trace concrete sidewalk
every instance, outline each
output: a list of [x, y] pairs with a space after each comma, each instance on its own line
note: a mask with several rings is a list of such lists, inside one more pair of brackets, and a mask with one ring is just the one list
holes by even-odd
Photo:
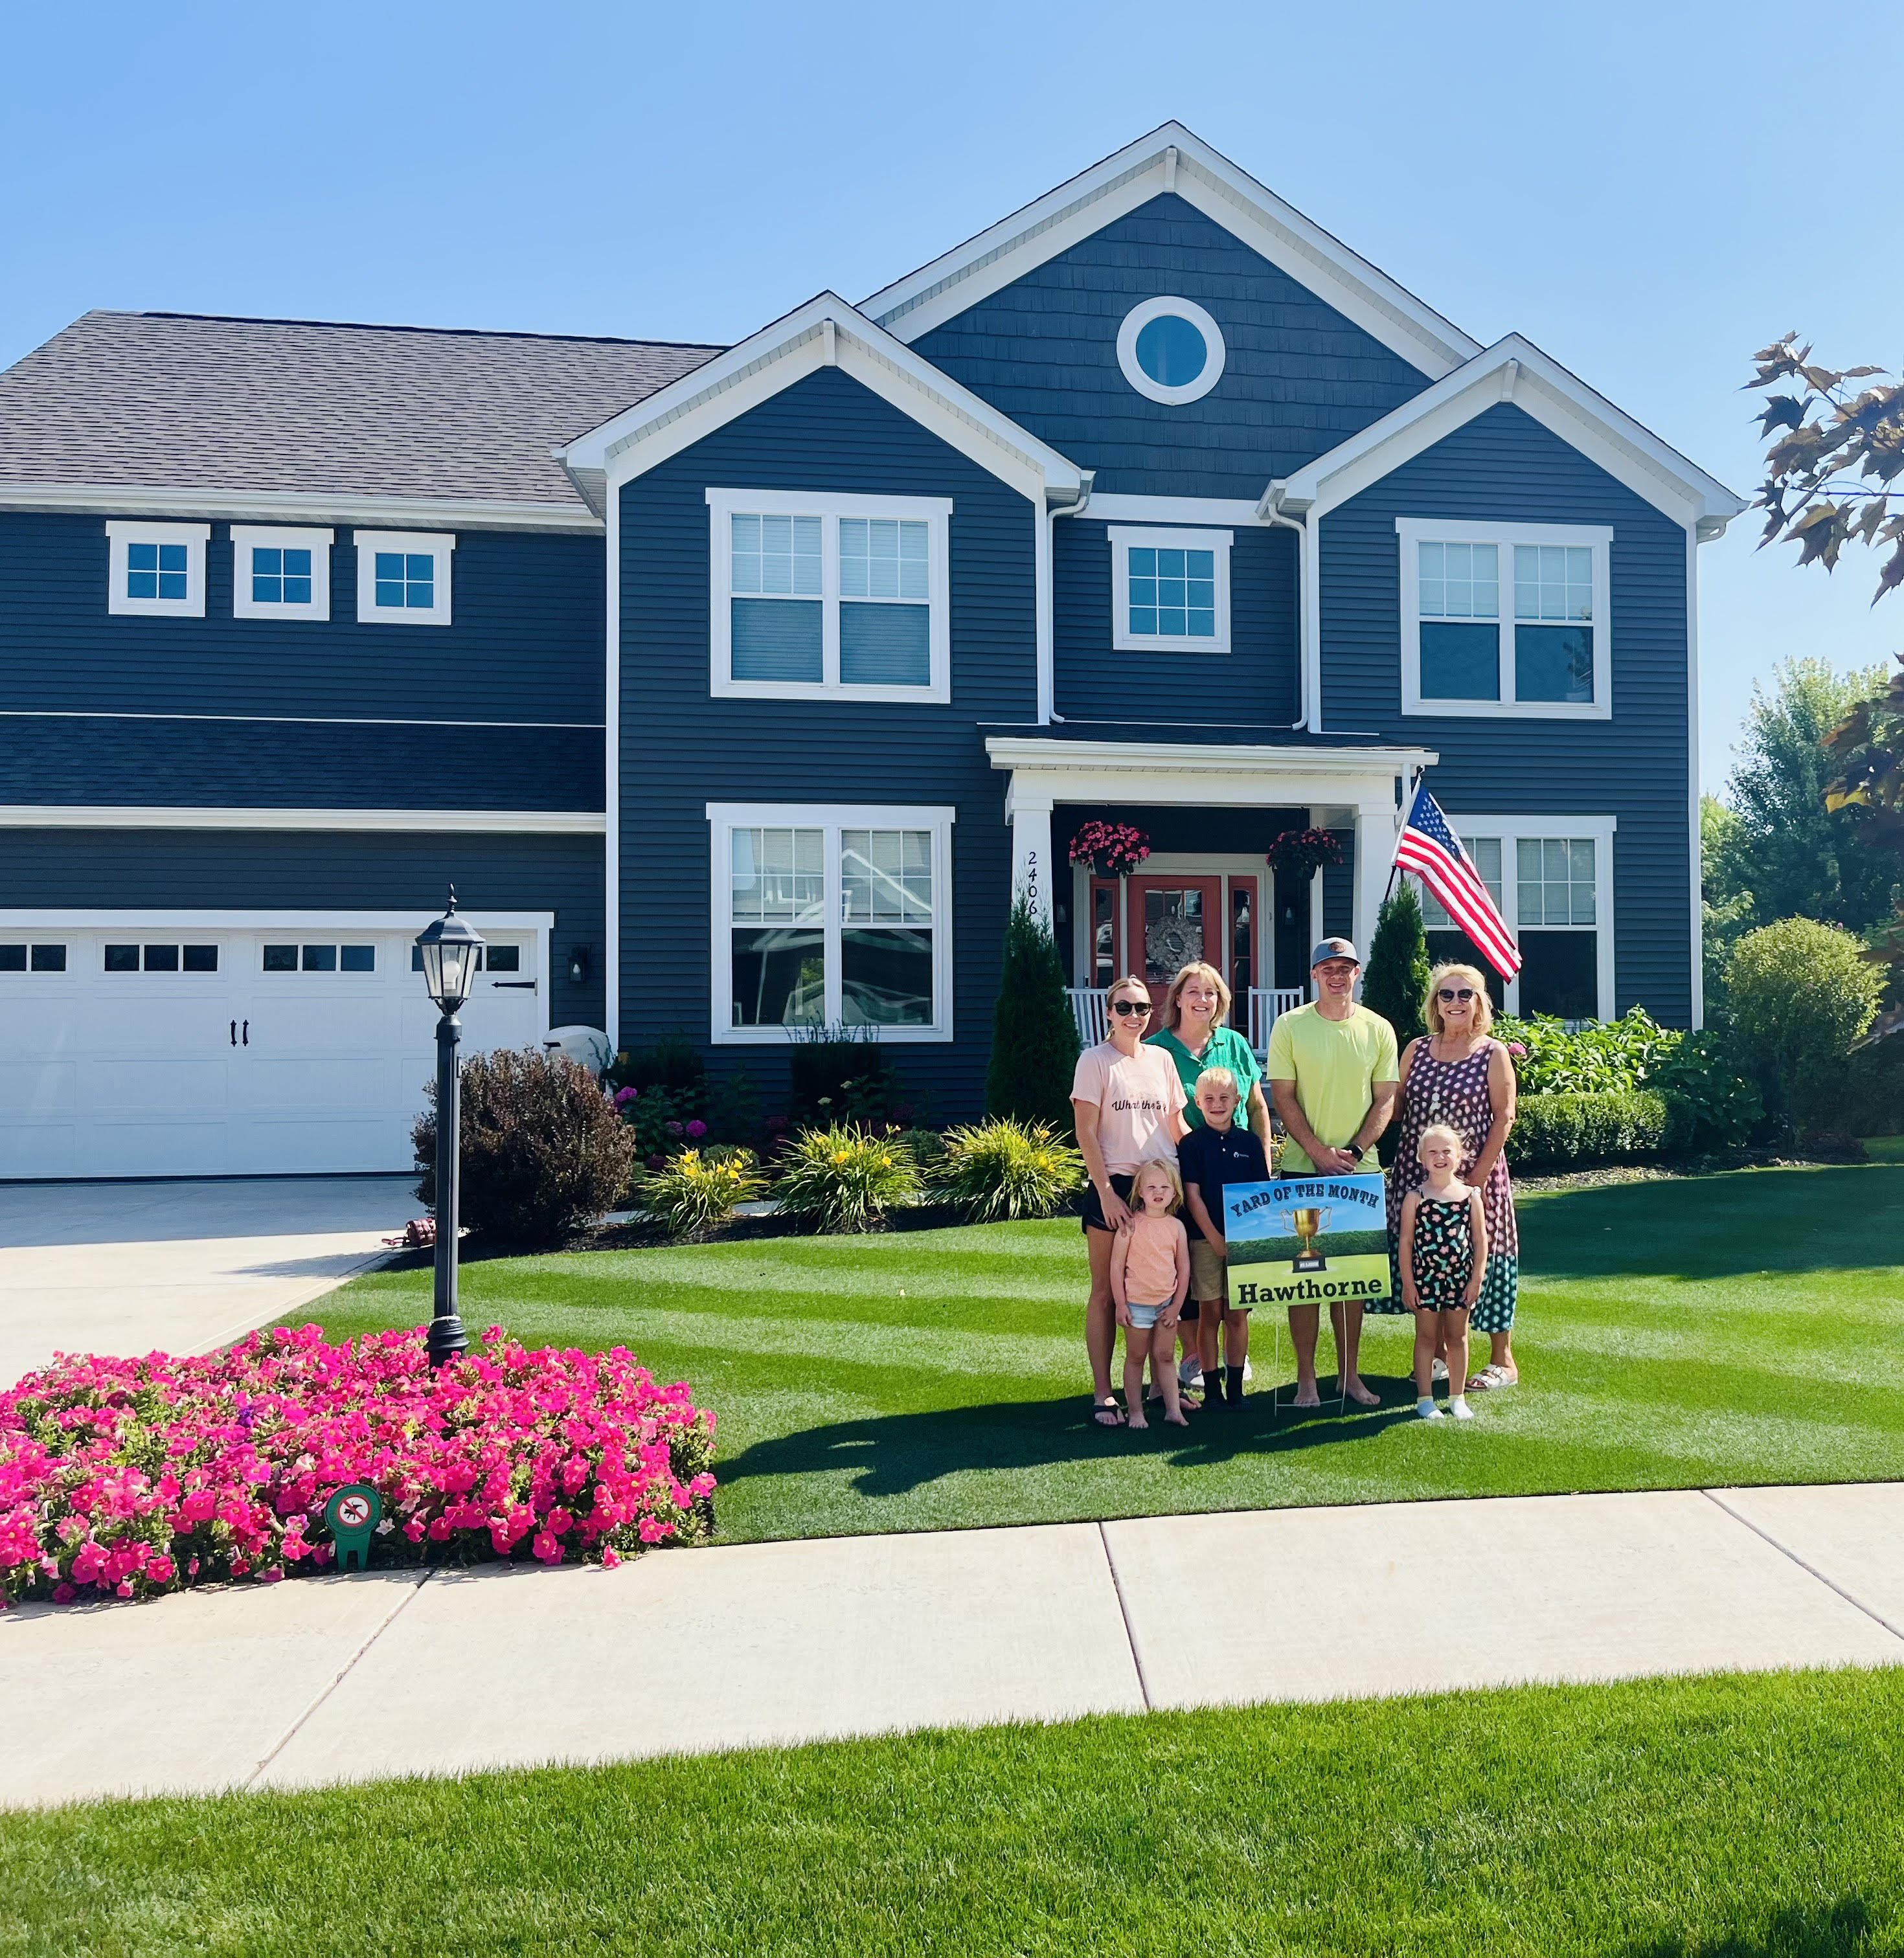
[[147, 1605], [26, 1608], [0, 1614], [0, 1700], [8, 1709], [0, 1803], [14, 1806], [143, 1792], [274, 1787], [814, 1740], [938, 1725], [1721, 1670], [1904, 1663], [1904, 1484], [1525, 1498], [1288, 1510], [751, 1545], [652, 1554], [617, 1571], [497, 1565], [452, 1574], [376, 1573], [186, 1595]]

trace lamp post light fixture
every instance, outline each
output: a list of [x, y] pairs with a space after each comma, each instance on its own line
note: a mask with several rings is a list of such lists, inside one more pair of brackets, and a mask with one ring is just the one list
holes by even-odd
[[458, 1313], [458, 1260], [460, 1104], [458, 1048], [462, 1030], [456, 1015], [469, 996], [485, 941], [456, 913], [453, 885], [446, 915], [429, 925], [416, 940], [428, 993], [440, 1012], [437, 1030], [436, 1127], [435, 1154], [436, 1225], [433, 1315], [427, 1346], [433, 1369], [468, 1348], [469, 1339]]

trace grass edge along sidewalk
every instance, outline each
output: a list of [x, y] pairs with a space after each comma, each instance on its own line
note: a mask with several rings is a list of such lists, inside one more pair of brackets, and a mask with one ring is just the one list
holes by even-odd
[[[1370, 1318], [1363, 1366], [1385, 1401], [1376, 1411], [1299, 1418], [1269, 1405], [1270, 1338], [1257, 1339], [1258, 1389], [1240, 1410], [1199, 1414], [1188, 1433], [1099, 1431], [1089, 1421], [1081, 1330], [1084, 1255], [1075, 1221], [475, 1260], [464, 1272], [465, 1313], [475, 1325], [498, 1319], [525, 1340], [592, 1347], [624, 1342], [662, 1379], [684, 1378], [717, 1415], [717, 1541], [728, 1541], [1415, 1498], [1904, 1478], [1904, 1290], [1896, 1261], [1904, 1237], [1904, 1165], [1758, 1169], [1530, 1195], [1522, 1203], [1522, 1387], [1474, 1399], [1481, 1418], [1456, 1434], [1414, 1418], [1408, 1320]], [[333, 1337], [427, 1316], [428, 1272], [374, 1273], [331, 1295], [320, 1312]]]
[[1904, 1814], [1895, 1800], [1894, 1736], [1904, 1716], [1904, 1671], [1726, 1675], [1315, 1706], [1093, 1718], [1058, 1725], [995, 1727], [581, 1769], [552, 1769], [270, 1795], [104, 1803], [8, 1817], [0, 1832], [0, 1953], [501, 1952], [765, 1952], [1512, 1953], [1548, 1958], [1779, 1958], [1896, 1952], [1904, 1941]]

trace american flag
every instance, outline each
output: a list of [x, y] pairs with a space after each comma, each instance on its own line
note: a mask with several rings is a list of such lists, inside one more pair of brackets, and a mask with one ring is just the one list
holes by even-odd
[[1415, 873], [1503, 979], [1512, 980], [1521, 968], [1522, 959], [1516, 945], [1490, 894], [1432, 795], [1424, 787], [1419, 790], [1398, 842], [1395, 861], [1401, 868]]

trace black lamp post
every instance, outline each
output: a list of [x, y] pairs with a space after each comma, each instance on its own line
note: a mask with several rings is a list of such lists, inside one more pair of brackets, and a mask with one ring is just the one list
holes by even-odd
[[436, 1221], [433, 1316], [427, 1343], [430, 1364], [436, 1368], [470, 1344], [458, 1312], [457, 1279], [460, 1104], [458, 1050], [461, 1031], [456, 1013], [470, 994], [484, 940], [455, 913], [453, 885], [446, 914], [427, 927], [417, 940], [428, 993], [439, 1009], [435, 1167]]

